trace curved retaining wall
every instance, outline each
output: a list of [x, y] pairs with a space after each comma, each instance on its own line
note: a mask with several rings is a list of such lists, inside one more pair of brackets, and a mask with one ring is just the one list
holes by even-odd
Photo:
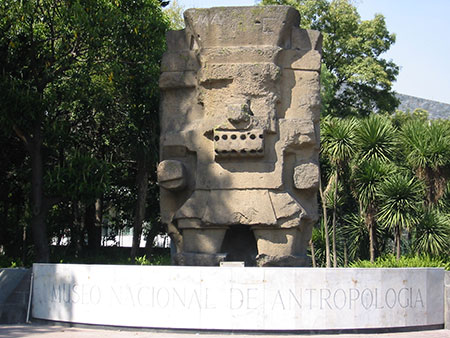
[[35, 264], [33, 268], [34, 280], [32, 316], [40, 319], [80, 323], [136, 327], [196, 329], [251, 330], [273, 330], [370, 329], [427, 326], [442, 326], [444, 322], [444, 270], [432, 268], [376, 269], [253, 268], [235, 267], [126, 266], [97, 265]]

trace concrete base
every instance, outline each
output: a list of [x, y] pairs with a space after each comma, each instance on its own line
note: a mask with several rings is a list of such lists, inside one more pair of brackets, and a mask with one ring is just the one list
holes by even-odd
[[445, 292], [444, 290], [445, 296], [445, 315], [444, 313], [445, 321], [445, 328], [450, 331], [450, 271], [446, 271], [445, 274]]
[[34, 264], [33, 317], [39, 319], [90, 324], [156, 328], [182, 329], [270, 331], [341, 330], [354, 330], [414, 328], [438, 328], [444, 326], [444, 269], [430, 268], [376, 269], [264, 268], [228, 267], [74, 265], [55, 264]]
[[17, 268], [11, 269], [0, 269], [0, 324], [10, 324], [25, 323], [27, 314], [30, 286], [30, 282], [31, 270], [29, 269]]

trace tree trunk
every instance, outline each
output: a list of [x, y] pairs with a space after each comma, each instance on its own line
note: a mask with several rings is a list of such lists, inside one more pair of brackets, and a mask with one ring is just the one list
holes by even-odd
[[84, 242], [84, 217], [82, 217], [83, 211], [81, 210], [82, 206], [81, 202], [75, 201], [72, 204], [73, 222], [70, 235], [71, 239], [71, 243], [70, 244], [74, 250], [74, 254], [75, 258], [79, 258], [81, 256]]
[[137, 196], [135, 212], [133, 223], [133, 241], [130, 256], [133, 260], [135, 258], [139, 249], [142, 231], [142, 224], [145, 218], [146, 202], [148, 187], [148, 181], [149, 177], [147, 161], [146, 157], [142, 155], [138, 157], [138, 162], [137, 160], [138, 169], [136, 178], [137, 192]]
[[338, 184], [338, 172], [336, 171], [334, 186], [333, 207], [332, 229], [332, 241], [333, 261], [333, 267], [336, 268], [337, 266], [337, 261], [336, 240], [336, 224], [337, 204]]
[[43, 170], [42, 147], [42, 137], [39, 125], [34, 128], [34, 135], [29, 144], [28, 147], [31, 159], [32, 175], [31, 187], [32, 193], [32, 217], [31, 222], [32, 232], [36, 253], [36, 262], [40, 262], [45, 263], [49, 262], [49, 245], [47, 235], [46, 217], [48, 212], [48, 206], [44, 197], [43, 190]]
[[90, 204], [86, 205], [85, 219], [85, 223], [86, 229], [88, 236], [88, 247], [89, 253], [96, 253], [100, 247], [101, 241], [101, 227], [96, 225], [96, 206], [95, 202]]
[[311, 254], [312, 260], [312, 264], [314, 268], [318, 267], [316, 265], [315, 253], [314, 244], [311, 238], [310, 243]]
[[400, 247], [401, 236], [400, 229], [397, 225], [396, 228], [395, 234], [396, 250], [396, 259], [399, 260], [401, 255], [401, 245]]
[[369, 235], [369, 242], [370, 262], [374, 264], [375, 258], [375, 231], [374, 216], [372, 213], [371, 207], [369, 207], [366, 214], [366, 223], [368, 227]]
[[327, 215], [326, 202], [326, 198], [324, 195], [323, 189], [322, 188], [321, 177], [319, 174], [319, 192], [322, 204], [323, 217], [323, 221], [325, 236], [325, 242], [326, 262], [326, 268], [331, 267], [330, 253], [329, 238], [328, 230]]

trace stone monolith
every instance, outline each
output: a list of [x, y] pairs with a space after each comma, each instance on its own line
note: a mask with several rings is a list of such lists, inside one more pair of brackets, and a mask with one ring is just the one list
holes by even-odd
[[176, 248], [175, 263], [181, 265], [217, 265], [222, 261], [245, 261], [246, 265], [269, 266], [305, 266], [309, 264], [306, 253], [313, 225], [317, 220], [317, 192], [319, 181], [319, 140], [321, 36], [318, 31], [299, 29], [300, 14], [290, 6], [260, 6], [256, 7], [231, 7], [187, 10], [184, 14], [186, 26], [184, 30], [167, 33], [167, 50], [162, 61], [162, 72], [159, 82], [162, 96], [160, 114], [161, 129], [160, 144], [161, 161], [158, 167], [158, 179], [160, 187], [161, 220], [165, 224]]

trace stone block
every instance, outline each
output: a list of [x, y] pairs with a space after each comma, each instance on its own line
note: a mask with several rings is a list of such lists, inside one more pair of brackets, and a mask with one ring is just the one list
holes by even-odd
[[159, 83], [160, 88], [165, 89], [175, 89], [182, 88], [195, 87], [197, 81], [194, 73], [189, 71], [184, 72], [167, 72], [162, 74], [160, 78]]
[[[290, 6], [257, 6], [253, 7], [227, 7], [204, 9], [191, 9], [184, 12], [186, 29], [167, 34], [168, 50], [164, 55], [159, 83], [161, 90], [161, 131], [160, 146], [162, 163], [158, 169], [158, 177], [161, 188], [161, 221], [182, 234], [183, 248], [176, 247], [181, 258], [199, 253], [220, 254], [222, 246], [227, 248], [227, 254], [255, 264], [258, 254], [262, 265], [287, 265], [306, 264], [307, 243], [311, 235], [311, 222], [317, 201], [314, 191], [317, 187], [318, 171], [311, 165], [301, 165], [318, 159], [319, 141], [321, 36], [319, 32], [299, 29], [300, 14]], [[212, 229], [228, 229], [229, 238], [240, 235], [239, 240], [230, 242]], [[169, 168], [165, 169], [166, 161], [177, 161], [187, 170]], [[196, 262], [214, 262], [215, 260], [201, 259]], [[177, 263], [182, 264], [188, 259], [178, 259]], [[253, 248], [246, 251], [242, 247]]]
[[162, 59], [161, 64], [161, 71], [166, 72], [176, 72], [191, 71], [195, 71], [199, 68], [199, 64], [196, 57], [195, 53], [191, 51], [177, 51], [175, 52], [169, 52], [165, 53]]
[[160, 186], [168, 190], [176, 191], [181, 190], [186, 187], [187, 182], [186, 175], [186, 170], [184, 166], [180, 161], [174, 160], [166, 160], [159, 163], [157, 170], [158, 181]]
[[22, 268], [0, 269], [0, 324], [12, 324], [25, 323], [27, 314], [31, 276], [31, 270]]
[[311, 163], [305, 163], [297, 165], [294, 169], [294, 184], [297, 189], [302, 190], [309, 189], [313, 189], [317, 190], [319, 186], [318, 187], [319, 181], [319, 168], [318, 164], [309, 162]]
[[[38, 319], [75, 323], [154, 328], [204, 330], [243, 330], [288, 333], [304, 330], [394, 330], [429, 329], [442, 327], [444, 323], [444, 270], [433, 268], [369, 269], [342, 268], [336, 269], [261, 267], [257, 268], [169, 266], [123, 266], [105, 265], [35, 264], [33, 268], [34, 282], [32, 317]], [[184, 265], [218, 265], [227, 258], [225, 254], [180, 253], [175, 256]], [[282, 260], [301, 260], [303, 256], [291, 256], [282, 257], [278, 256], [265, 260], [263, 255], [258, 259], [265, 264], [275, 265]]]

